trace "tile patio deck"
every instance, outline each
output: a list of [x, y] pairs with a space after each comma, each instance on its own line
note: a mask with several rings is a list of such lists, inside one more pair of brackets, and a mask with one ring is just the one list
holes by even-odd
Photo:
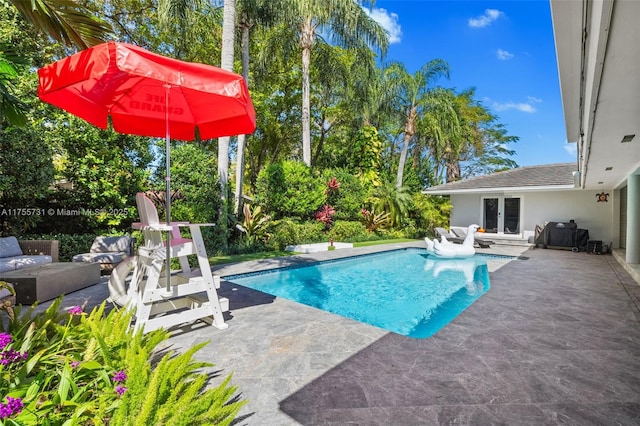
[[[237, 424], [248, 425], [446, 425], [450, 424], [475, 425], [503, 424], [510, 425], [640, 425], [640, 287], [612, 256], [507, 246], [495, 246], [482, 252], [525, 255], [529, 260], [489, 260], [491, 289], [441, 331], [426, 340], [401, 336], [303, 305], [223, 282], [222, 293], [230, 299], [229, 328], [223, 331], [198, 323], [175, 330], [168, 343], [177, 350], [208, 339], [212, 343], [196, 354], [198, 359], [216, 363], [217, 381], [232, 373], [241, 398], [248, 401]], [[305, 262], [390, 249], [396, 246], [374, 246], [236, 264], [213, 269], [222, 276], [282, 266], [295, 262]], [[86, 303], [89, 307], [107, 297], [106, 283], [67, 295], [64, 307]], [[419, 243], [399, 246], [423, 246]]]

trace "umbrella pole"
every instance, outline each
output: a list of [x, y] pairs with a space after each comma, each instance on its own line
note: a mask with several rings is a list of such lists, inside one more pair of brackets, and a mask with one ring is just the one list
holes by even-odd
[[[170, 180], [170, 139], [169, 116], [169, 97], [170, 85], [165, 84], [165, 118], [166, 128], [165, 147], [166, 179], [165, 202], [166, 222], [167, 226], [171, 226], [171, 203]], [[171, 292], [171, 255], [171, 242], [172, 232], [170, 228], [167, 232], [166, 249], [166, 271], [167, 275], [166, 280], [166, 292]]]

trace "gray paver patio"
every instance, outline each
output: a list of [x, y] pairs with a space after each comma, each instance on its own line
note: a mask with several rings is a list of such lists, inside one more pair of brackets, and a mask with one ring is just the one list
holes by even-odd
[[[177, 350], [208, 339], [211, 343], [195, 355], [200, 359], [215, 363], [219, 381], [233, 372], [232, 383], [239, 386], [240, 397], [248, 401], [237, 424], [258, 425], [334, 424], [339, 425], [477, 425], [494, 424], [517, 425], [640, 425], [640, 316], [637, 305], [640, 287], [612, 256], [495, 245], [484, 252], [525, 255], [529, 260], [489, 260], [491, 289], [441, 331], [427, 340], [405, 337], [303, 305], [224, 282], [221, 291], [230, 300], [229, 329], [222, 331], [198, 322], [175, 330], [169, 344]], [[302, 262], [382, 250], [381, 245], [364, 248], [303, 255], [290, 259], [272, 259], [216, 268], [222, 276]], [[64, 307], [86, 303], [90, 306], [106, 298], [106, 283], [67, 295]]]

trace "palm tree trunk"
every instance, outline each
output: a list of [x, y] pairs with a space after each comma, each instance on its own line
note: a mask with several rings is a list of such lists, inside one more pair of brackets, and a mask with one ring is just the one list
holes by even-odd
[[[238, 135], [237, 142], [236, 184], [235, 201], [234, 213], [237, 215], [242, 209], [243, 180], [244, 178], [244, 156], [246, 135]], [[250, 26], [245, 24], [242, 29], [242, 38], [241, 42], [242, 48], [242, 74], [248, 85], [249, 61], [249, 36]]]
[[396, 187], [400, 188], [403, 183], [403, 173], [406, 160], [408, 153], [408, 148], [410, 141], [413, 136], [415, 132], [415, 121], [417, 117], [417, 107], [413, 106], [411, 110], [408, 117], [405, 125], [405, 129], [403, 141], [403, 145], [399, 161], [397, 176]]
[[[316, 164], [319, 157], [322, 152], [324, 143], [326, 139], [326, 135], [327, 133], [323, 127], [320, 131], [320, 135], [317, 143], [316, 150], [312, 159], [313, 160], [313, 164]], [[321, 123], [325, 123], [325, 119], [324, 115], [320, 121]]]
[[311, 19], [306, 19], [303, 25], [300, 36], [300, 44], [302, 51], [302, 134], [303, 156], [303, 161], [309, 166], [311, 166], [311, 146], [310, 123], [310, 69], [311, 51], [313, 44], [313, 31]]
[[447, 172], [446, 181], [447, 183], [452, 182], [459, 180], [460, 180], [461, 173], [460, 166], [459, 162], [456, 160], [451, 160], [447, 161]]
[[[222, 37], [221, 68], [233, 72], [234, 52], [235, 14], [235, 0], [224, 0]], [[229, 160], [229, 137], [223, 137], [218, 139], [218, 172], [222, 201], [220, 209], [220, 228], [224, 235], [223, 241], [226, 248], [226, 217], [227, 195], [228, 180]]]

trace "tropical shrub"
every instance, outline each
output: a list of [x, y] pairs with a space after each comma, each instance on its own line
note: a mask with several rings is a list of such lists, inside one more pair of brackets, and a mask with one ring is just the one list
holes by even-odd
[[198, 344], [181, 354], [164, 353], [159, 361], [158, 345], [168, 338], [168, 331], [156, 330], [145, 335], [128, 327], [132, 315], [124, 310], [113, 310], [105, 317], [105, 302], [87, 315], [80, 307], [73, 307], [67, 312], [60, 312], [61, 297], [55, 301], [46, 311], [33, 315], [33, 307], [22, 315], [19, 307], [6, 332], [0, 333], [0, 347], [3, 361], [0, 365], [0, 421], [7, 425], [152, 425], [231, 424], [244, 402], [232, 398], [237, 389], [229, 385], [230, 376], [219, 385], [205, 390], [208, 376], [200, 370], [212, 364], [193, 361], [193, 355], [207, 343]]
[[315, 216], [316, 220], [323, 224], [325, 232], [328, 231], [333, 223], [333, 217], [336, 212], [334, 208], [331, 205], [325, 204], [316, 212]]
[[325, 203], [325, 182], [318, 178], [313, 176], [311, 169], [302, 162], [284, 161], [285, 162], [268, 165], [260, 173], [256, 184], [255, 195], [255, 202], [264, 207], [265, 211], [275, 219], [281, 219], [285, 217], [290, 217], [305, 220], [312, 218], [316, 210]]
[[284, 250], [287, 245], [292, 245], [297, 244], [298, 238], [298, 226], [292, 219], [284, 219], [279, 221], [272, 221], [270, 224], [270, 232], [272, 236], [269, 241], [269, 247], [275, 250]]
[[433, 235], [434, 227], [448, 227], [449, 219], [451, 208], [451, 203], [449, 197], [433, 196], [420, 193], [415, 193], [412, 198], [412, 205], [409, 211], [409, 216], [415, 223], [416, 228], [424, 235]]
[[264, 243], [269, 239], [270, 235], [268, 231], [268, 228], [270, 217], [262, 212], [261, 206], [256, 206], [252, 208], [247, 204], [243, 204], [243, 221], [235, 226], [243, 233], [243, 237], [249, 245], [257, 243], [257, 242]]
[[38, 203], [47, 197], [50, 192], [48, 188], [53, 180], [53, 164], [51, 160], [51, 150], [46, 146], [35, 132], [28, 129], [11, 127], [0, 131], [0, 232], [9, 235], [15, 235], [33, 230], [39, 223], [47, 220], [44, 214], [17, 214], [15, 209], [35, 209], [39, 207]]
[[284, 220], [272, 222], [270, 229], [271, 238], [268, 245], [275, 250], [284, 250], [287, 245], [293, 245], [318, 242], [327, 241], [328, 239], [324, 232], [324, 225], [319, 221], [298, 223], [290, 219], [284, 219]]
[[389, 226], [390, 222], [389, 213], [385, 212], [377, 213], [373, 209], [370, 211], [366, 209], [361, 209], [362, 222], [367, 232], [374, 232], [385, 228]]
[[371, 185], [380, 185], [382, 182], [379, 171], [382, 164], [382, 157], [383, 145], [382, 140], [376, 128], [372, 126], [364, 126], [359, 130], [357, 135], [351, 142], [352, 155], [350, 157], [352, 161], [351, 168], [355, 170], [361, 179]]
[[368, 237], [366, 229], [360, 222], [346, 221], [336, 221], [334, 225], [328, 234], [329, 238], [335, 241], [346, 242], [351, 242], [366, 241]]
[[412, 198], [408, 188], [403, 186], [398, 187], [392, 182], [388, 181], [375, 188], [374, 193], [370, 201], [372, 208], [381, 213], [382, 211], [389, 213], [389, 219], [391, 227], [398, 227], [402, 224], [402, 220], [406, 217]]
[[373, 187], [369, 185], [364, 184], [362, 180], [345, 169], [328, 169], [323, 172], [322, 179], [325, 183], [335, 178], [339, 184], [339, 188], [331, 192], [327, 201], [336, 211], [334, 220], [359, 220], [360, 210], [363, 206], [363, 202]]
[[296, 244], [300, 244], [320, 242], [327, 241], [327, 237], [324, 232], [324, 227], [322, 223], [314, 221], [315, 222], [305, 222], [297, 224], [297, 234], [299, 239]]

